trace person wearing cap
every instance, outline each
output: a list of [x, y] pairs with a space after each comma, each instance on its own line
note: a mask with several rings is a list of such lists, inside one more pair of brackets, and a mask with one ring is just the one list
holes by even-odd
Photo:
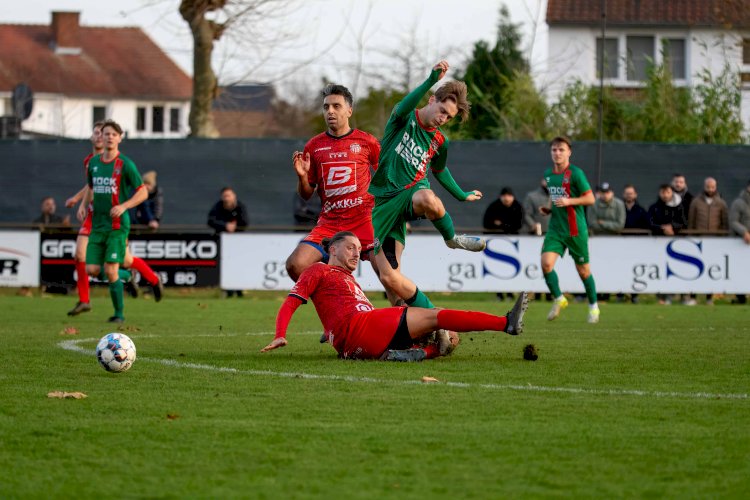
[[600, 311], [597, 300], [596, 285], [589, 265], [588, 234], [584, 207], [595, 204], [595, 198], [589, 183], [582, 169], [570, 163], [572, 148], [570, 139], [560, 136], [550, 142], [550, 154], [553, 166], [544, 171], [544, 175], [550, 195], [551, 206], [540, 207], [540, 212], [550, 216], [550, 223], [542, 246], [541, 265], [545, 281], [554, 299], [552, 307], [547, 317], [550, 321], [556, 319], [562, 310], [568, 306], [568, 302], [561, 290], [558, 276], [554, 268], [558, 258], [569, 252], [573, 260], [579, 276], [584, 286], [589, 304], [588, 323], [599, 323]]
[[150, 229], [158, 230], [163, 213], [163, 191], [157, 184], [157, 173], [154, 171], [150, 171], [143, 174], [142, 179], [148, 191], [148, 198], [142, 204], [135, 208], [135, 219], [138, 224], [148, 225]]
[[595, 234], [608, 235], [619, 234], [624, 227], [625, 223], [626, 213], [625, 206], [623, 201], [615, 197], [610, 185], [607, 181], [597, 186], [596, 199], [594, 204], [588, 208], [587, 217], [588, 226]]
[[[742, 238], [746, 244], [750, 245], [750, 180], [740, 194], [738, 198], [733, 201], [729, 213], [729, 226], [732, 233]], [[737, 295], [736, 303], [746, 304], [746, 295], [742, 294]]]
[[485, 230], [507, 234], [518, 234], [523, 224], [524, 218], [524, 210], [520, 203], [516, 200], [513, 192], [510, 187], [503, 187], [498, 198], [489, 205], [484, 214], [483, 221], [483, 226]]

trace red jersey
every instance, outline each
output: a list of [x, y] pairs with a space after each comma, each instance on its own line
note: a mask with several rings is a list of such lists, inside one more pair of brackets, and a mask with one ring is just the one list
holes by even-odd
[[319, 222], [347, 225], [358, 224], [365, 220], [371, 220], [371, 213], [375, 198], [367, 192], [371, 178], [370, 167], [377, 170], [380, 146], [375, 136], [353, 128], [348, 134], [337, 138], [325, 132], [310, 139], [303, 150], [310, 155], [311, 164], [307, 181], [316, 188], [321, 199], [322, 207]]
[[360, 312], [373, 310], [374, 308], [349, 270], [341, 267], [329, 265], [319, 262], [312, 265], [305, 270], [291, 290], [289, 295], [299, 298], [305, 303], [311, 299], [327, 334], [343, 332], [344, 328], [338, 328], [347, 324], [350, 317]]

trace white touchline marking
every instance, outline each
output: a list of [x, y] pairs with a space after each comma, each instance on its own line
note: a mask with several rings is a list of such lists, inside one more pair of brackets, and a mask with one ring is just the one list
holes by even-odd
[[[731, 393], [723, 394], [719, 393], [697, 392], [690, 393], [665, 391], [654, 391], [627, 389], [596, 389], [513, 384], [491, 384], [452, 382], [441, 382], [437, 384], [425, 384], [420, 380], [391, 380], [368, 377], [361, 377], [325, 374], [313, 374], [301, 372], [279, 372], [268, 370], [248, 370], [204, 364], [185, 362], [169, 359], [152, 358], [139, 356], [137, 360], [190, 369], [249, 375], [304, 379], [309, 380], [322, 380], [400, 385], [424, 385], [428, 386], [441, 385], [450, 387], [471, 388], [480, 388], [498, 390], [509, 390], [533, 392], [626, 396], [687, 398], [692, 399], [728, 399], [743, 400], [749, 397], [746, 393]], [[82, 348], [77, 344], [85, 342], [95, 342], [99, 340], [94, 338], [61, 341], [57, 344], [62, 349], [89, 355], [94, 355], [94, 350]], [[253, 332], [244, 334], [223, 334], [223, 336], [255, 335], [269, 335], [274, 332]], [[297, 334], [308, 335], [319, 334], [319, 332], [298, 332]], [[138, 337], [145, 338], [153, 338], [158, 336], [146, 334]], [[200, 335], [188, 335], [193, 338]]]

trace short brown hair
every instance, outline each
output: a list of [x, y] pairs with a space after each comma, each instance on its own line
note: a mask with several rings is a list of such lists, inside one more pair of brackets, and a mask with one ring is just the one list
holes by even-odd
[[443, 102], [447, 100], [453, 100], [458, 108], [458, 115], [463, 122], [468, 118], [471, 104], [467, 97], [467, 85], [462, 81], [453, 80], [446, 83], [437, 89], [434, 95], [438, 102]]
[[563, 143], [567, 145], [570, 150], [572, 150], [572, 143], [571, 141], [568, 137], [564, 136], [557, 136], [550, 142], [550, 146]]
[[102, 129], [105, 123], [105, 121], [99, 120], [101, 121], [96, 121], [93, 125], [92, 129]]
[[118, 134], [118, 135], [122, 135], [123, 131], [121, 127], [118, 123], [113, 120], [109, 119], [107, 119], [107, 120], [103, 122], [102, 127], [101, 126], [103, 132], [104, 128], [109, 127], [113, 128]]

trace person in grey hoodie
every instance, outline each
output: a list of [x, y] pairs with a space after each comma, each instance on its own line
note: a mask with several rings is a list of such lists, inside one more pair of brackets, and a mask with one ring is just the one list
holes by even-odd
[[593, 230], [594, 234], [600, 235], [605, 234], [618, 234], [624, 228], [626, 216], [625, 206], [623, 201], [615, 197], [613, 192], [609, 183], [604, 182], [597, 188], [595, 204], [587, 208], [587, 221], [589, 229]]

